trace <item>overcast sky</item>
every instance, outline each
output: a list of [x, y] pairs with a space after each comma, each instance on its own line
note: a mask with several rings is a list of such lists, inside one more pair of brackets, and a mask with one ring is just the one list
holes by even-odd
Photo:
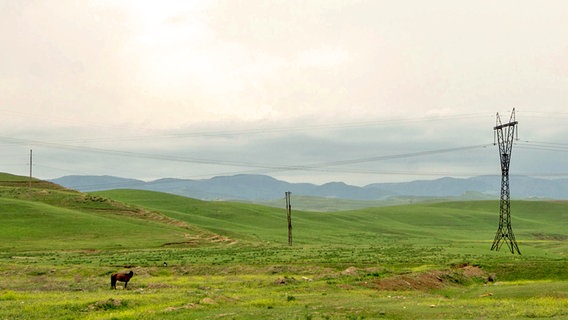
[[0, 172], [29, 175], [29, 152], [33, 149], [33, 176], [44, 179], [70, 175], [111, 175], [149, 180], [164, 177], [200, 179], [242, 173], [267, 174], [286, 181], [322, 183], [338, 180], [357, 185], [379, 182], [500, 174], [498, 151], [493, 144], [493, 128], [497, 111], [507, 123], [512, 109], [516, 108], [520, 141], [513, 148], [511, 173], [549, 177], [568, 176], [565, 158], [568, 151], [568, 6], [565, 0], [529, 1], [336, 1], [332, 0], [294, 1], [222, 1], [0, 0]]

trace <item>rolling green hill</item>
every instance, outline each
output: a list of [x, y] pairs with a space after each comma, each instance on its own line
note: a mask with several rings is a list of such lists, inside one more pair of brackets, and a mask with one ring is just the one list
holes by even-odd
[[34, 188], [52, 189], [61, 190], [67, 190], [67, 189], [57, 184], [46, 181], [33, 178], [26, 177], [5, 173], [0, 172], [0, 186], [7, 187], [28, 187], [30, 186]]
[[[134, 190], [117, 190], [85, 194], [38, 181], [29, 188], [25, 177], [6, 176], [0, 187], [0, 290], [0, 318], [13, 319], [111, 319], [218, 319], [223, 318], [246, 319], [370, 319], [541, 318], [568, 317], [567, 253], [568, 249], [567, 202], [512, 201], [513, 226], [523, 256], [490, 250], [498, 221], [498, 201], [461, 201], [380, 207], [338, 212], [315, 212], [292, 210], [294, 245], [288, 247], [286, 214], [283, 208], [228, 202], [208, 202], [157, 192]], [[126, 269], [135, 271], [133, 281], [117, 290], [109, 290], [109, 274]]]
[[109, 199], [69, 190], [48, 182], [39, 181], [30, 188], [17, 186], [27, 182], [27, 178], [3, 174], [0, 178], [1, 182], [0, 187], [0, 249], [21, 250], [96, 249], [119, 248], [135, 248], [156, 247], [171, 243], [183, 243], [197, 245], [204, 245], [210, 242], [206, 239], [216, 236], [211, 233], [167, 217], [159, 213]]
[[[63, 188], [54, 184], [38, 182], [31, 188], [16, 185], [27, 182], [27, 178], [2, 173], [0, 191], [1, 218], [0, 233], [3, 240], [0, 247], [24, 249], [44, 249], [135, 248], [171, 245], [193, 246], [216, 243], [287, 244], [287, 229], [285, 209], [249, 204], [226, 202], [209, 202], [158, 192], [134, 190], [112, 190], [87, 194]], [[498, 223], [498, 203], [494, 201], [460, 201], [371, 208], [337, 212], [325, 212], [293, 211], [293, 238], [296, 245], [380, 245], [386, 242], [416, 242], [433, 245], [456, 243], [478, 250], [486, 250], [491, 245]], [[523, 251], [536, 252], [542, 248], [548, 248], [554, 252], [564, 254], [568, 232], [566, 227], [568, 202], [513, 201], [513, 228]]]
[[[339, 212], [319, 212], [293, 211], [293, 231], [294, 243], [306, 245], [341, 244], [345, 245], [378, 244], [388, 241], [428, 243], [434, 245], [460, 241], [464, 246], [473, 247], [477, 250], [486, 250], [490, 247], [498, 225], [498, 201], [461, 201], [452, 202], [373, 208]], [[287, 242], [286, 210], [249, 204], [225, 202], [206, 202], [174, 195], [134, 190], [115, 190], [94, 193], [102, 196], [138, 205], [161, 212], [170, 217], [233, 238], [251, 241], [282, 243]], [[558, 246], [557, 240], [565, 242], [568, 237], [568, 229], [566, 223], [568, 219], [568, 203], [560, 202], [547, 202], [513, 201], [513, 227], [518, 241], [524, 244], [524, 249], [536, 253], [538, 248]]]

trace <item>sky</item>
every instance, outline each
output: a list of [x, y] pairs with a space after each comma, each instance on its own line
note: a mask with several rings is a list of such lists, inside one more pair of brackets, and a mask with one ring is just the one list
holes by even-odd
[[510, 173], [550, 178], [568, 177], [565, 158], [568, 151], [568, 4], [564, 1], [472, 1], [434, 0], [428, 1], [244, 0], [190, 1], [102, 0], [0, 0], [0, 172], [28, 175], [31, 167], [34, 178], [49, 179], [69, 175], [109, 175], [146, 180], [162, 178], [206, 179], [218, 175], [265, 174], [290, 182], [324, 183], [338, 181], [361, 186], [372, 183], [500, 174], [499, 152], [493, 141], [497, 112], [506, 124], [514, 107], [519, 140], [514, 142]]

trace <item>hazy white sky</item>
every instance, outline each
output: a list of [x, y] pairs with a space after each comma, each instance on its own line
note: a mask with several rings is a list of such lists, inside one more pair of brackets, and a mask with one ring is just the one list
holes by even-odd
[[511, 109], [516, 106], [521, 140], [517, 154], [513, 156], [512, 174], [565, 175], [568, 125], [568, 4], [564, 1], [317, 1], [220, 1], [0, 0], [0, 149], [0, 171], [27, 175], [30, 149], [34, 149], [34, 175], [45, 179], [71, 174], [104, 174], [147, 179], [163, 177], [198, 178], [246, 172], [267, 174], [289, 181], [325, 182], [338, 180], [361, 185], [374, 182], [500, 173], [497, 150], [492, 144], [495, 112], [501, 112], [506, 120]]

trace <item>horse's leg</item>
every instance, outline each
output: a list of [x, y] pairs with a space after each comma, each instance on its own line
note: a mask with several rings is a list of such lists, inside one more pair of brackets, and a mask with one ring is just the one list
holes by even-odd
[[124, 287], [126, 290], [128, 282], [130, 280], [126, 280], [125, 283]]
[[115, 275], [111, 275], [111, 289], [116, 289], [116, 280], [117, 282]]

